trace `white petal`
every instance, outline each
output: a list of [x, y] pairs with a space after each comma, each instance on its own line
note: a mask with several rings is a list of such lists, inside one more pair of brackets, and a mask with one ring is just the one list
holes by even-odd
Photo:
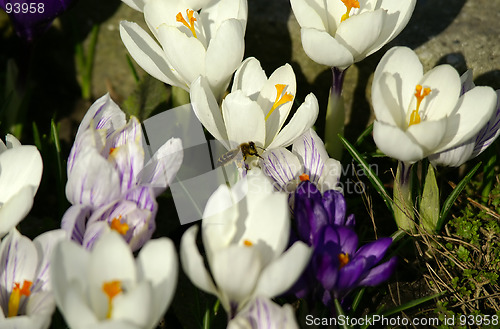
[[496, 92], [490, 87], [476, 87], [466, 93], [460, 98], [456, 108], [448, 119], [446, 135], [438, 151], [442, 151], [459, 145], [478, 133], [478, 132], [486, 123], [491, 117], [496, 106]]
[[337, 40], [329, 34], [327, 32], [311, 28], [301, 28], [301, 39], [304, 50], [311, 59], [317, 63], [329, 66], [330, 67], [345, 68], [353, 64], [354, 60], [353, 56], [350, 51]]
[[393, 126], [397, 126], [404, 130], [407, 125], [406, 114], [408, 107], [401, 104], [404, 102], [401, 91], [402, 84], [400, 78], [385, 71], [372, 85], [372, 103], [375, 114], [377, 120]]
[[419, 83], [423, 76], [423, 68], [417, 55], [410, 48], [404, 47], [393, 47], [384, 55], [377, 66], [374, 74], [374, 78], [372, 86], [374, 86], [380, 78], [386, 72], [394, 76], [396, 83], [397, 90], [391, 90], [394, 97], [406, 112], [407, 111], [414, 97], [415, 87]]
[[288, 124], [284, 127], [267, 147], [269, 148], [284, 147], [288, 146], [294, 142], [296, 138], [297, 138], [310, 128], [315, 122], [319, 112], [319, 105], [317, 99], [311, 92], [310, 94], [306, 96], [304, 103], [299, 107]]
[[367, 12], [352, 16], [340, 24], [337, 30], [335, 37], [339, 42], [351, 52], [355, 62], [359, 61], [365, 58], [368, 51], [372, 47], [379, 37], [381, 32], [384, 20], [386, 17], [386, 12], [382, 10], [377, 10], [372, 12]]
[[261, 296], [271, 298], [279, 295], [287, 291], [297, 280], [309, 262], [312, 251], [305, 243], [298, 241], [293, 244], [289, 249], [265, 268], [261, 275], [257, 286], [255, 290], [255, 296]]
[[122, 1], [133, 9], [134, 9], [141, 12], [143, 11], [145, 3], [146, 0], [122, 0]]
[[198, 250], [196, 243], [196, 236], [199, 228], [195, 225], [187, 230], [182, 237], [180, 248], [180, 256], [182, 267], [184, 271], [194, 285], [200, 289], [212, 294], [218, 295], [217, 291], [210, 275], [206, 269], [204, 263], [204, 261]]
[[35, 146], [28, 145], [24, 145], [6, 150], [0, 154], [0, 204], [8, 201], [13, 196], [20, 191], [20, 189], [26, 186], [31, 186], [35, 193], [38, 188], [41, 178], [43, 166], [41, 157], [39, 152]]
[[258, 252], [251, 247], [239, 246], [234, 245], [224, 249], [214, 255], [214, 260], [211, 267], [214, 279], [218, 287], [224, 294], [231, 303], [236, 303], [239, 307], [251, 297], [262, 269], [262, 265]]
[[34, 188], [30, 186], [25, 186], [18, 191], [17, 194], [13, 195], [7, 202], [0, 206], [0, 238], [6, 234], [13, 228], [28, 214], [31, 209], [33, 204], [33, 200], [35, 192]]
[[98, 130], [105, 130], [107, 135], [107, 136], [111, 135], [114, 131], [123, 127], [126, 123], [126, 118], [125, 114], [115, 102], [110, 97], [109, 92], [95, 101], [87, 111], [78, 128], [77, 137], [78, 137], [91, 126]]
[[294, 102], [293, 99], [275, 108], [270, 115], [270, 112], [274, 103], [281, 98], [281, 95], [277, 95], [276, 85], [281, 84], [286, 86], [283, 93], [288, 93], [294, 98], [296, 94], [296, 80], [294, 72], [292, 68], [289, 64], [286, 64], [275, 70], [263, 87], [258, 97], [257, 101], [266, 116], [266, 144], [269, 144], [279, 131], [287, 118]]
[[61, 306], [58, 302], [58, 306], [62, 313], [66, 322], [70, 328], [96, 328], [97, 326], [98, 319], [92, 311], [84, 297], [84, 292], [77, 282], [69, 286], [61, 292], [64, 294], [63, 303]]
[[406, 133], [411, 139], [416, 141], [421, 147], [424, 151], [424, 155], [432, 154], [442, 142], [447, 130], [447, 118], [443, 118], [435, 121], [422, 121], [421, 123], [412, 125], [407, 129]]
[[206, 51], [202, 43], [196, 38], [192, 36], [188, 36], [175, 27], [163, 25], [158, 28], [158, 35], [160, 42], [164, 47], [164, 50], [168, 61], [176, 71], [184, 80], [188, 86], [200, 75], [205, 75], [205, 61]]
[[327, 153], [323, 142], [312, 128], [311, 128], [294, 142], [292, 150], [301, 157], [302, 161], [306, 170], [305, 173], [306, 173], [317, 181], [322, 174], [324, 167], [325, 161], [329, 159], [329, 157]]
[[[455, 108], [455, 106], [460, 95], [461, 85], [460, 77], [455, 69], [449, 65], [440, 65], [426, 73], [419, 84], [424, 87], [430, 87], [431, 91], [429, 95], [424, 98], [421, 104], [419, 113], [423, 120], [437, 120], [450, 115]], [[413, 97], [410, 107], [411, 111], [416, 108], [416, 97]]]
[[422, 159], [425, 157], [424, 151], [420, 146], [417, 141], [413, 140], [410, 135], [403, 132], [400, 128], [383, 123], [384, 122], [374, 121], [373, 138], [378, 148], [385, 154], [401, 161], [413, 163]]
[[150, 282], [145, 281], [140, 283], [131, 290], [127, 291], [128, 292], [118, 294], [113, 300], [113, 307], [111, 315], [111, 320], [122, 320], [125, 322], [133, 323], [139, 328], [148, 328], [149, 323], [152, 322], [153, 308], [153, 290]]
[[11, 134], [7, 134], [6, 137], [6, 147], [10, 149], [11, 148], [15, 148], [21, 146], [21, 144], [19, 140], [13, 135]]
[[217, 31], [215, 37], [211, 40], [206, 53], [205, 62], [205, 73], [208, 80], [217, 99], [221, 99], [226, 89], [232, 74], [233, 74], [240, 64], [243, 58], [244, 52], [244, 35], [239, 21], [232, 19], [223, 22]]
[[58, 230], [54, 230], [43, 233], [32, 241], [37, 249], [38, 259], [36, 281], [34, 281], [31, 290], [32, 294], [38, 291], [51, 291], [50, 272], [50, 266], [52, 254], [55, 247], [59, 242], [68, 239], [67, 233], [64, 230], [60, 229]]
[[339, 182], [342, 171], [342, 167], [341, 163], [337, 160], [331, 158], [326, 160], [324, 167], [323, 172], [318, 182], [321, 188], [321, 192], [332, 189], [339, 190], [342, 192], [341, 188], [337, 186]]
[[240, 91], [236, 91], [226, 96], [222, 104], [222, 110], [228, 136], [228, 140], [233, 148], [242, 143], [246, 143], [252, 141], [260, 146], [264, 146], [265, 136], [265, 124], [264, 115], [261, 108], [256, 102], [251, 100]]
[[310, 1], [302, 0], [291, 0], [290, 2], [294, 14], [301, 28], [313, 28], [319, 30], [326, 30], [326, 19], [325, 14], [326, 10], [323, 8], [316, 8], [316, 10], [311, 6]]
[[303, 171], [303, 167], [296, 155], [284, 148], [266, 150], [262, 156], [264, 160], [260, 160], [262, 170], [278, 184], [282, 190], [286, 190], [287, 184]]
[[150, 240], [140, 251], [137, 261], [140, 280], [147, 280], [152, 284], [153, 292], [153, 299], [151, 316], [149, 328], [154, 327], [166, 311], [173, 298], [177, 283], [177, 274], [178, 270], [177, 255], [172, 241], [166, 238], [162, 238], [154, 240]]
[[260, 63], [255, 57], [250, 57], [245, 59], [234, 75], [232, 88], [231, 92], [238, 90], [242, 90], [249, 98], [255, 101], [257, 100], [258, 95], [267, 81], [267, 76], [262, 68]]
[[227, 133], [219, 106], [212, 91], [211, 90], [205, 77], [200, 77], [194, 81], [191, 87], [190, 97], [193, 110], [198, 119], [207, 130], [228, 149], [227, 140]]
[[180, 87], [187, 90], [186, 82], [179, 77], [176, 71], [172, 68], [167, 59], [163, 50], [140, 26], [135, 23], [126, 21], [122, 21], [120, 24], [120, 35], [123, 42], [130, 54], [139, 65], [149, 74], [159, 80], [168, 84]]

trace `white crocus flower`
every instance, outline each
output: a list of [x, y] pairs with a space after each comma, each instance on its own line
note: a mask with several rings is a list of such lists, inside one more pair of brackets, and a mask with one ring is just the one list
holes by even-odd
[[80, 125], [67, 164], [68, 180], [66, 187], [66, 195], [72, 205], [63, 216], [62, 226], [71, 235], [72, 239], [84, 245], [90, 249], [98, 236], [111, 228], [121, 233], [133, 250], [139, 249], [152, 235], [155, 229], [155, 218], [158, 207], [156, 197], [164, 191], [174, 178], [181, 164], [183, 158], [182, 141], [176, 137], [166, 141], [146, 164], [142, 140], [142, 127], [134, 116], [127, 123], [125, 115], [109, 96], [105, 95], [96, 101], [87, 112]]
[[414, 10], [416, 0], [365, 0], [361, 1], [353, 0], [290, 0], [294, 14], [301, 28], [302, 45], [307, 55], [315, 62], [332, 67], [344, 69], [352, 64], [361, 60], [375, 52], [398, 35], [407, 24]]
[[271, 329], [300, 329], [296, 321], [293, 309], [288, 303], [282, 307], [266, 298], [258, 297], [235, 318], [228, 323], [227, 329], [264, 329], [262, 328]]
[[12, 135], [6, 135], [6, 144], [0, 139], [0, 237], [4, 236], [24, 218], [28, 214], [32, 207], [34, 198], [41, 180], [43, 165], [41, 155], [35, 146], [27, 145], [21, 145], [19, 141]]
[[194, 111], [200, 121], [210, 133], [228, 149], [232, 149], [243, 143], [252, 141], [259, 147], [268, 148], [285, 147], [289, 145], [313, 125], [317, 117], [319, 109], [318, 101], [312, 93], [307, 96], [287, 125], [283, 127], [292, 107], [296, 91], [296, 84], [295, 75], [291, 66], [287, 64], [278, 68], [268, 79], [259, 62], [256, 58], [247, 58], [235, 74], [231, 92], [226, 96], [222, 102], [221, 110], [214, 95], [211, 91], [207, 80], [202, 76], [194, 82], [191, 89], [191, 100]]
[[290, 231], [290, 223], [289, 212], [285, 194], [273, 192], [273, 186], [258, 168], [250, 170], [245, 179], [239, 181], [232, 190], [225, 185], [220, 186], [209, 199], [202, 219], [202, 237], [211, 275], [205, 267], [204, 261], [196, 245], [197, 226], [193, 226], [186, 231], [181, 240], [181, 258], [183, 269], [195, 286], [218, 297], [230, 318], [234, 317], [247, 303], [257, 296], [271, 298], [287, 291], [301, 274], [309, 260], [311, 251], [303, 242], [295, 242], [286, 252]]
[[491, 87], [476, 87], [461, 95], [461, 80], [457, 72], [449, 65], [440, 65], [424, 74], [422, 65], [417, 56], [411, 49], [403, 47], [395, 47], [388, 51], [381, 60], [376, 69], [372, 86], [372, 102], [376, 118], [373, 130], [374, 139], [379, 149], [387, 155], [394, 158], [407, 163], [413, 163], [433, 154], [452, 148], [466, 141], [477, 134], [493, 115], [496, 103], [496, 94]]
[[[453, 148], [429, 156], [429, 159], [434, 166], [438, 165], [445, 166], [458, 167], [467, 161], [476, 157], [489, 147], [498, 137], [500, 134], [500, 90], [496, 90], [497, 100], [496, 109], [490, 119], [480, 131], [469, 140]], [[461, 78], [462, 82], [462, 94], [475, 87], [475, 85], [472, 80], [472, 73], [469, 69]]]
[[55, 300], [69, 327], [73, 329], [84, 328], [92, 329], [107, 328], [133, 329], [138, 328], [144, 329], [155, 328], [172, 300], [177, 282], [177, 259], [174, 246], [171, 240], [164, 238], [147, 241], [135, 261], [129, 247], [116, 232], [109, 232], [99, 239], [91, 252], [70, 241], [63, 241], [55, 247], [52, 259], [51, 275]]
[[288, 193], [292, 196], [299, 183], [303, 180], [309, 180], [317, 186], [320, 191], [324, 191], [333, 189], [343, 191], [338, 185], [342, 169], [340, 162], [328, 156], [323, 142], [312, 128], [301, 136], [293, 143], [292, 152], [285, 148], [269, 149], [264, 152], [260, 161], [261, 167], [266, 174], [277, 184], [277, 188]]
[[124, 21], [120, 23], [120, 32], [122, 40], [131, 55], [144, 70], [154, 77], [168, 84], [180, 87], [188, 91], [192, 82], [200, 75], [205, 76], [217, 99], [221, 98], [229, 83], [231, 76], [241, 63], [244, 52], [244, 36], [248, 12], [246, 0], [196, 1], [183, 0], [179, 1], [150, 0], [146, 1], [133, 1], [129, 0], [125, 3], [144, 12], [146, 23], [159, 44], [146, 32], [135, 23]]
[[53, 297], [49, 274], [50, 259], [54, 246], [60, 241], [66, 238], [66, 233], [62, 230], [49, 231], [39, 236], [32, 241], [19, 233], [16, 229], [12, 229], [2, 241], [0, 248], [0, 328], [41, 329], [48, 328], [56, 305]]

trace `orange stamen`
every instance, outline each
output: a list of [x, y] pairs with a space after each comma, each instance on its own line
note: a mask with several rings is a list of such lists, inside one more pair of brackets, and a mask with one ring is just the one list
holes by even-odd
[[112, 155], [110, 154], [114, 152], [113, 151], [117, 148], [111, 147], [109, 151], [109, 155]]
[[123, 291], [121, 287], [121, 281], [117, 280], [113, 281], [103, 283], [102, 288], [103, 292], [108, 296], [108, 306], [107, 319], [111, 318], [112, 308], [112, 302], [113, 298]]
[[113, 218], [112, 223], [111, 221], [110, 227], [111, 229], [116, 231], [122, 235], [124, 235], [128, 232], [129, 228], [128, 224], [127, 223], [123, 223], [122, 225], [121, 220], [122, 216], [121, 215], [117, 218]]
[[253, 246], [253, 243], [252, 242], [248, 240], [244, 240], [243, 243], [245, 246], [249, 247]]
[[346, 7], [346, 12], [341, 18], [341, 23], [350, 17], [349, 15], [352, 8], [360, 8], [360, 6], [359, 1], [355, 0], [341, 0], [344, 4]]
[[26, 296], [26, 297], [30, 296], [30, 288], [33, 282], [26, 280], [25, 279], [21, 288], [20, 283], [14, 283], [14, 286], [8, 301], [8, 317], [13, 317], [18, 315], [19, 307], [21, 299], [21, 296]]
[[417, 101], [416, 109], [411, 112], [409, 126], [420, 123], [421, 122], [421, 118], [418, 112], [421, 104], [424, 98], [430, 94], [431, 90], [430, 88], [424, 88], [420, 85], [417, 85], [415, 89], [416, 90], [414, 96], [416, 97]]
[[302, 182], [305, 181], [309, 181], [310, 179], [309, 175], [308, 175], [304, 173], [305, 174], [300, 175], [299, 177]]
[[194, 22], [198, 20], [194, 17], [194, 11], [192, 10], [186, 9], [186, 12], [188, 20], [187, 22], [181, 13], [180, 11], [176, 16], [176, 21], [179, 22], [180, 22], [190, 30], [195, 38], [197, 38], [196, 32], [194, 26]]
[[350, 259], [349, 260], [349, 255], [347, 253], [343, 253], [338, 255], [338, 259], [340, 264], [339, 265], [340, 270], [342, 268], [346, 265], [347, 265]]
[[267, 120], [275, 109], [281, 105], [282, 105], [288, 102], [292, 101], [294, 96], [290, 93], [284, 93], [283, 95], [283, 92], [287, 86], [288, 85], [280, 84], [276, 84], [275, 87], [277, 91], [277, 95], [274, 103], [272, 107], [268, 113], [265, 118], [265, 120]]

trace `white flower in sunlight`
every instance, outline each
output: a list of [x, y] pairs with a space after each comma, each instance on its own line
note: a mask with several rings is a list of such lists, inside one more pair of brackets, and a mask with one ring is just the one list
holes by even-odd
[[27, 145], [21, 145], [19, 141], [12, 135], [6, 135], [6, 143], [0, 140], [0, 237], [4, 236], [24, 218], [28, 214], [32, 207], [34, 198], [41, 180], [43, 165], [41, 156], [38, 150], [35, 146]]
[[319, 109], [318, 101], [312, 93], [307, 96], [287, 125], [283, 127], [292, 107], [296, 91], [296, 84], [295, 75], [291, 66], [287, 64], [278, 68], [268, 79], [259, 62], [256, 58], [247, 58], [235, 74], [231, 92], [226, 96], [222, 102], [221, 110], [205, 78], [201, 77], [194, 82], [191, 89], [191, 100], [194, 112], [200, 121], [208, 131], [228, 149], [234, 149], [240, 144], [252, 141], [259, 147], [268, 148], [285, 147], [289, 145], [313, 125], [317, 117]]
[[32, 241], [19, 233], [16, 229], [12, 229], [8, 235], [3, 239], [0, 248], [0, 327], [5, 328], [30, 329], [41, 329], [48, 328], [56, 305], [53, 297], [49, 274], [50, 260], [53, 248], [60, 241], [66, 238], [66, 233], [62, 230], [49, 231], [39, 236]]
[[197, 226], [193, 226], [186, 231], [181, 240], [181, 258], [183, 269], [195, 286], [218, 297], [230, 318], [234, 317], [247, 303], [257, 296], [271, 298], [287, 291], [301, 274], [309, 260], [311, 250], [302, 242], [296, 242], [286, 251], [290, 233], [290, 223], [289, 212], [285, 193], [273, 193], [273, 187], [260, 170], [255, 168], [250, 171], [244, 180], [240, 180], [231, 190], [225, 185], [220, 186], [210, 198], [207, 204], [202, 222], [202, 238], [210, 270], [210, 274], [205, 267], [204, 262], [196, 244]]
[[[467, 161], [476, 157], [489, 147], [498, 137], [500, 134], [500, 90], [496, 90], [497, 100], [496, 109], [490, 119], [482, 129], [475, 135], [467, 141], [455, 147], [442, 152], [430, 155], [429, 159], [434, 166], [438, 165], [445, 166], [458, 167]], [[476, 87], [472, 80], [472, 73], [469, 69], [461, 78], [462, 82], [462, 94]]]
[[63, 216], [62, 227], [69, 232], [73, 239], [90, 249], [98, 236], [111, 228], [121, 233], [133, 250], [137, 250], [150, 238], [155, 229], [155, 218], [158, 206], [155, 198], [164, 191], [174, 178], [182, 162], [183, 154], [181, 139], [173, 138], [167, 141], [153, 156], [149, 162], [145, 165], [144, 152], [142, 141], [142, 129], [137, 119], [133, 117], [127, 122], [124, 114], [107, 94], [96, 101], [88, 111], [79, 127], [67, 164], [68, 180], [66, 187], [66, 195], [72, 205]]
[[260, 161], [261, 169], [278, 184], [279, 189], [288, 193], [292, 196], [299, 183], [303, 180], [309, 180], [316, 185], [321, 192], [333, 189], [343, 191], [338, 185], [342, 169], [340, 162], [328, 156], [323, 142], [312, 128], [301, 136], [293, 143], [292, 152], [284, 148], [273, 149], [269, 149], [264, 152]]
[[411, 49], [403, 47], [395, 47], [388, 51], [381, 60], [376, 69], [372, 86], [372, 102], [376, 118], [373, 130], [373, 137], [379, 149], [387, 155], [404, 162], [411, 163], [418, 161], [428, 156], [457, 146], [476, 135], [492, 116], [496, 103], [496, 95], [493, 89], [489, 87], [476, 87], [461, 95], [461, 81], [457, 72], [449, 65], [440, 65], [427, 72], [424, 76], [422, 65], [417, 56]]
[[361, 60], [375, 52], [398, 35], [404, 28], [410, 19], [417, 0], [366, 0], [362, 1], [352, 0], [290, 0], [294, 14], [301, 28], [302, 45], [307, 55], [315, 62], [332, 67], [344, 69], [352, 64]]
[[227, 329], [296, 329], [300, 329], [296, 321], [293, 309], [291, 305], [287, 304], [282, 307], [266, 298], [258, 297], [253, 301], [241, 312], [232, 320], [228, 324]]
[[173, 297], [177, 281], [178, 264], [174, 246], [171, 240], [164, 238], [148, 241], [135, 260], [129, 247], [115, 231], [103, 235], [96, 243], [91, 253], [72, 241], [63, 241], [56, 246], [52, 258], [51, 276], [55, 300], [69, 327], [74, 328], [112, 328], [140, 329], [155, 328], [168, 307]]
[[154, 77], [170, 85], [181, 87], [188, 91], [192, 82], [200, 75], [206, 78], [211, 89], [219, 100], [222, 97], [234, 72], [241, 63], [244, 52], [244, 36], [248, 12], [247, 0], [222, 0], [216, 1], [196, 0], [185, 0], [175, 1], [153, 0], [144, 1], [136, 0], [128, 0], [124, 2], [144, 12], [145, 20], [150, 30], [160, 45], [136, 23], [124, 21], [120, 22], [120, 32], [122, 40], [131, 55], [144, 70]]

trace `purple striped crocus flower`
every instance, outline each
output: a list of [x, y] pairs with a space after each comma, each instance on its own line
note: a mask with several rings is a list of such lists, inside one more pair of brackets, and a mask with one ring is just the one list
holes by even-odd
[[343, 191], [338, 185], [341, 173], [341, 166], [340, 162], [328, 156], [323, 142], [312, 128], [310, 129], [294, 141], [292, 148], [292, 152], [283, 147], [268, 150], [263, 154], [260, 163], [263, 172], [274, 181], [274, 185], [275, 189], [289, 193], [289, 202], [292, 208], [294, 203], [293, 199], [294, 192], [302, 180], [309, 180], [321, 189], [321, 191], [332, 190]]
[[2, 241], [0, 248], [0, 320], [2, 328], [37, 329], [44, 329], [49, 327], [52, 315], [56, 307], [52, 291], [49, 274], [50, 262], [53, 248], [60, 241], [66, 239], [66, 233], [62, 230], [49, 231], [39, 236], [32, 241], [19, 233], [16, 229], [12, 229]]
[[63, 216], [62, 227], [70, 233], [73, 239], [90, 249], [98, 237], [104, 232], [112, 229], [120, 232], [133, 250], [137, 250], [151, 237], [155, 227], [155, 218], [158, 206], [155, 198], [164, 191], [177, 173], [183, 158], [181, 139], [172, 138], [163, 145], [145, 166], [144, 161], [144, 152], [142, 144], [142, 132], [140, 124], [134, 116], [127, 122], [124, 114], [107, 94], [93, 104], [83, 119], [78, 130], [67, 164], [68, 180], [66, 187], [66, 195], [72, 205]]
[[31, 42], [46, 31], [51, 25], [54, 19], [68, 9], [73, 4], [74, 0], [0, 0], [0, 7], [9, 15], [17, 35], [29, 42]]
[[[496, 140], [500, 134], [500, 90], [496, 90], [497, 99], [496, 108], [491, 117], [481, 130], [474, 136], [465, 142], [453, 148], [429, 156], [431, 163], [435, 166], [439, 165], [453, 167], [458, 167], [467, 161], [472, 159], [478, 156]], [[472, 79], [472, 71], [470, 70], [461, 76], [462, 87], [461, 91], [461, 95], [474, 88], [475, 86]]]
[[295, 219], [299, 239], [315, 248], [309, 266], [293, 289], [297, 297], [319, 299], [326, 305], [330, 305], [333, 297], [341, 301], [354, 289], [361, 286], [374, 286], [388, 279], [396, 267], [396, 257], [391, 258], [388, 262], [378, 265], [392, 242], [392, 238], [382, 238], [363, 246], [358, 249], [358, 238], [354, 230], [355, 220], [353, 214], [346, 216], [346, 201], [340, 192], [332, 190], [327, 191], [322, 195], [313, 183], [309, 181], [304, 181], [298, 187], [295, 193]]

